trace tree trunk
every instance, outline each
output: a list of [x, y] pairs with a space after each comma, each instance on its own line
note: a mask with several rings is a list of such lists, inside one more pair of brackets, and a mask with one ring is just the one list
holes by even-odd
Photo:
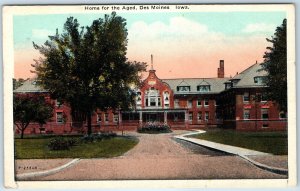
[[91, 135], [92, 133], [92, 128], [91, 121], [92, 115], [90, 111], [88, 112], [87, 113], [87, 131], [88, 135]]
[[23, 139], [25, 128], [22, 128], [21, 133], [21, 139]]

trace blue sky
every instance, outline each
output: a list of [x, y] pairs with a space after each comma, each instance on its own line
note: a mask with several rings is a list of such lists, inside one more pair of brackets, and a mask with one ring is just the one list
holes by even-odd
[[[274, 33], [277, 26], [281, 25], [282, 21], [286, 16], [286, 12], [269, 12], [164, 12], [118, 13], [116, 14], [123, 17], [127, 20], [128, 38], [128, 48], [127, 55], [130, 60], [135, 60], [149, 63], [151, 53], [155, 58], [155, 65], [157, 72], [162, 78], [185, 77], [214, 77], [216, 68], [218, 67], [218, 60], [225, 59], [225, 75], [230, 76], [246, 68], [257, 61], [261, 62], [265, 49], [268, 45], [265, 39], [271, 37]], [[15, 65], [15, 71], [22, 69], [26, 66], [30, 66], [38, 56], [32, 45], [33, 41], [38, 44], [42, 44], [48, 39], [48, 35], [54, 35], [57, 29], [62, 32], [63, 25], [68, 17], [72, 16], [78, 19], [81, 26], [86, 26], [91, 24], [93, 20], [104, 17], [104, 14], [85, 13], [83, 14], [70, 14], [14, 15], [14, 31]], [[27, 74], [15, 72], [15, 76], [28, 75], [33, 75], [28, 72]], [[203, 70], [208, 64], [211, 68]]]

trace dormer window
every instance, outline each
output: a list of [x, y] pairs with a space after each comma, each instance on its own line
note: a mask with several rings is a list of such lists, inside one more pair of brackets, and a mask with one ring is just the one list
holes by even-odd
[[189, 92], [190, 90], [190, 86], [177, 86], [177, 91], [180, 92]]
[[232, 82], [232, 86], [238, 85], [236, 84], [241, 80], [239, 79], [232, 79], [231, 82]]
[[259, 85], [264, 83], [265, 79], [265, 77], [261, 76], [258, 76], [254, 77], [254, 82], [255, 84], [259, 84]]
[[197, 91], [202, 92], [209, 92], [210, 90], [210, 85], [200, 85], [198, 86], [197, 87]]
[[231, 88], [232, 87], [232, 83], [230, 81], [226, 81], [228, 82], [225, 82], [225, 88], [226, 90]]

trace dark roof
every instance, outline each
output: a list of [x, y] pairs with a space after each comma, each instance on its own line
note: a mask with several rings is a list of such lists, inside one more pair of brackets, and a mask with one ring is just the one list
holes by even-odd
[[262, 66], [260, 63], [256, 63], [245, 70], [239, 74], [238, 74], [231, 79], [231, 81], [236, 80], [237, 80], [237, 84], [236, 82], [233, 87], [239, 88], [244, 87], [260, 87], [264, 86], [263, 84], [255, 83], [254, 82], [254, 78], [256, 77], [260, 77], [268, 75], [266, 74], [268, 73], [264, 70], [262, 70]]
[[36, 80], [34, 79], [30, 79], [26, 80], [23, 84], [12, 92], [16, 93], [23, 93], [40, 92], [48, 92], [40, 87], [41, 86], [36, 85]]
[[[175, 94], [212, 94], [219, 93], [225, 89], [225, 87], [224, 83], [230, 79], [228, 78], [183, 78], [179, 79], [162, 79], [162, 81], [168, 84]], [[178, 92], [177, 90], [177, 86], [183, 86], [183, 84], [188, 84], [191, 87], [190, 92]], [[210, 91], [208, 92], [201, 92], [197, 91], [197, 86], [200, 85], [210, 85]]]

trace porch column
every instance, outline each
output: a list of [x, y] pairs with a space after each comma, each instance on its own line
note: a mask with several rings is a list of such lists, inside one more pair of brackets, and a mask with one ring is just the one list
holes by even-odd
[[164, 114], [164, 123], [167, 124], [167, 111], [165, 111]]
[[188, 123], [189, 125], [188, 120], [189, 122], [188, 116], [189, 118], [188, 114], [188, 111], [186, 109], [185, 114], [185, 127], [188, 128]]
[[139, 124], [142, 125], [142, 111], [140, 111], [139, 114]]
[[118, 115], [119, 124], [122, 124], [122, 116], [120, 111], [119, 110]]

